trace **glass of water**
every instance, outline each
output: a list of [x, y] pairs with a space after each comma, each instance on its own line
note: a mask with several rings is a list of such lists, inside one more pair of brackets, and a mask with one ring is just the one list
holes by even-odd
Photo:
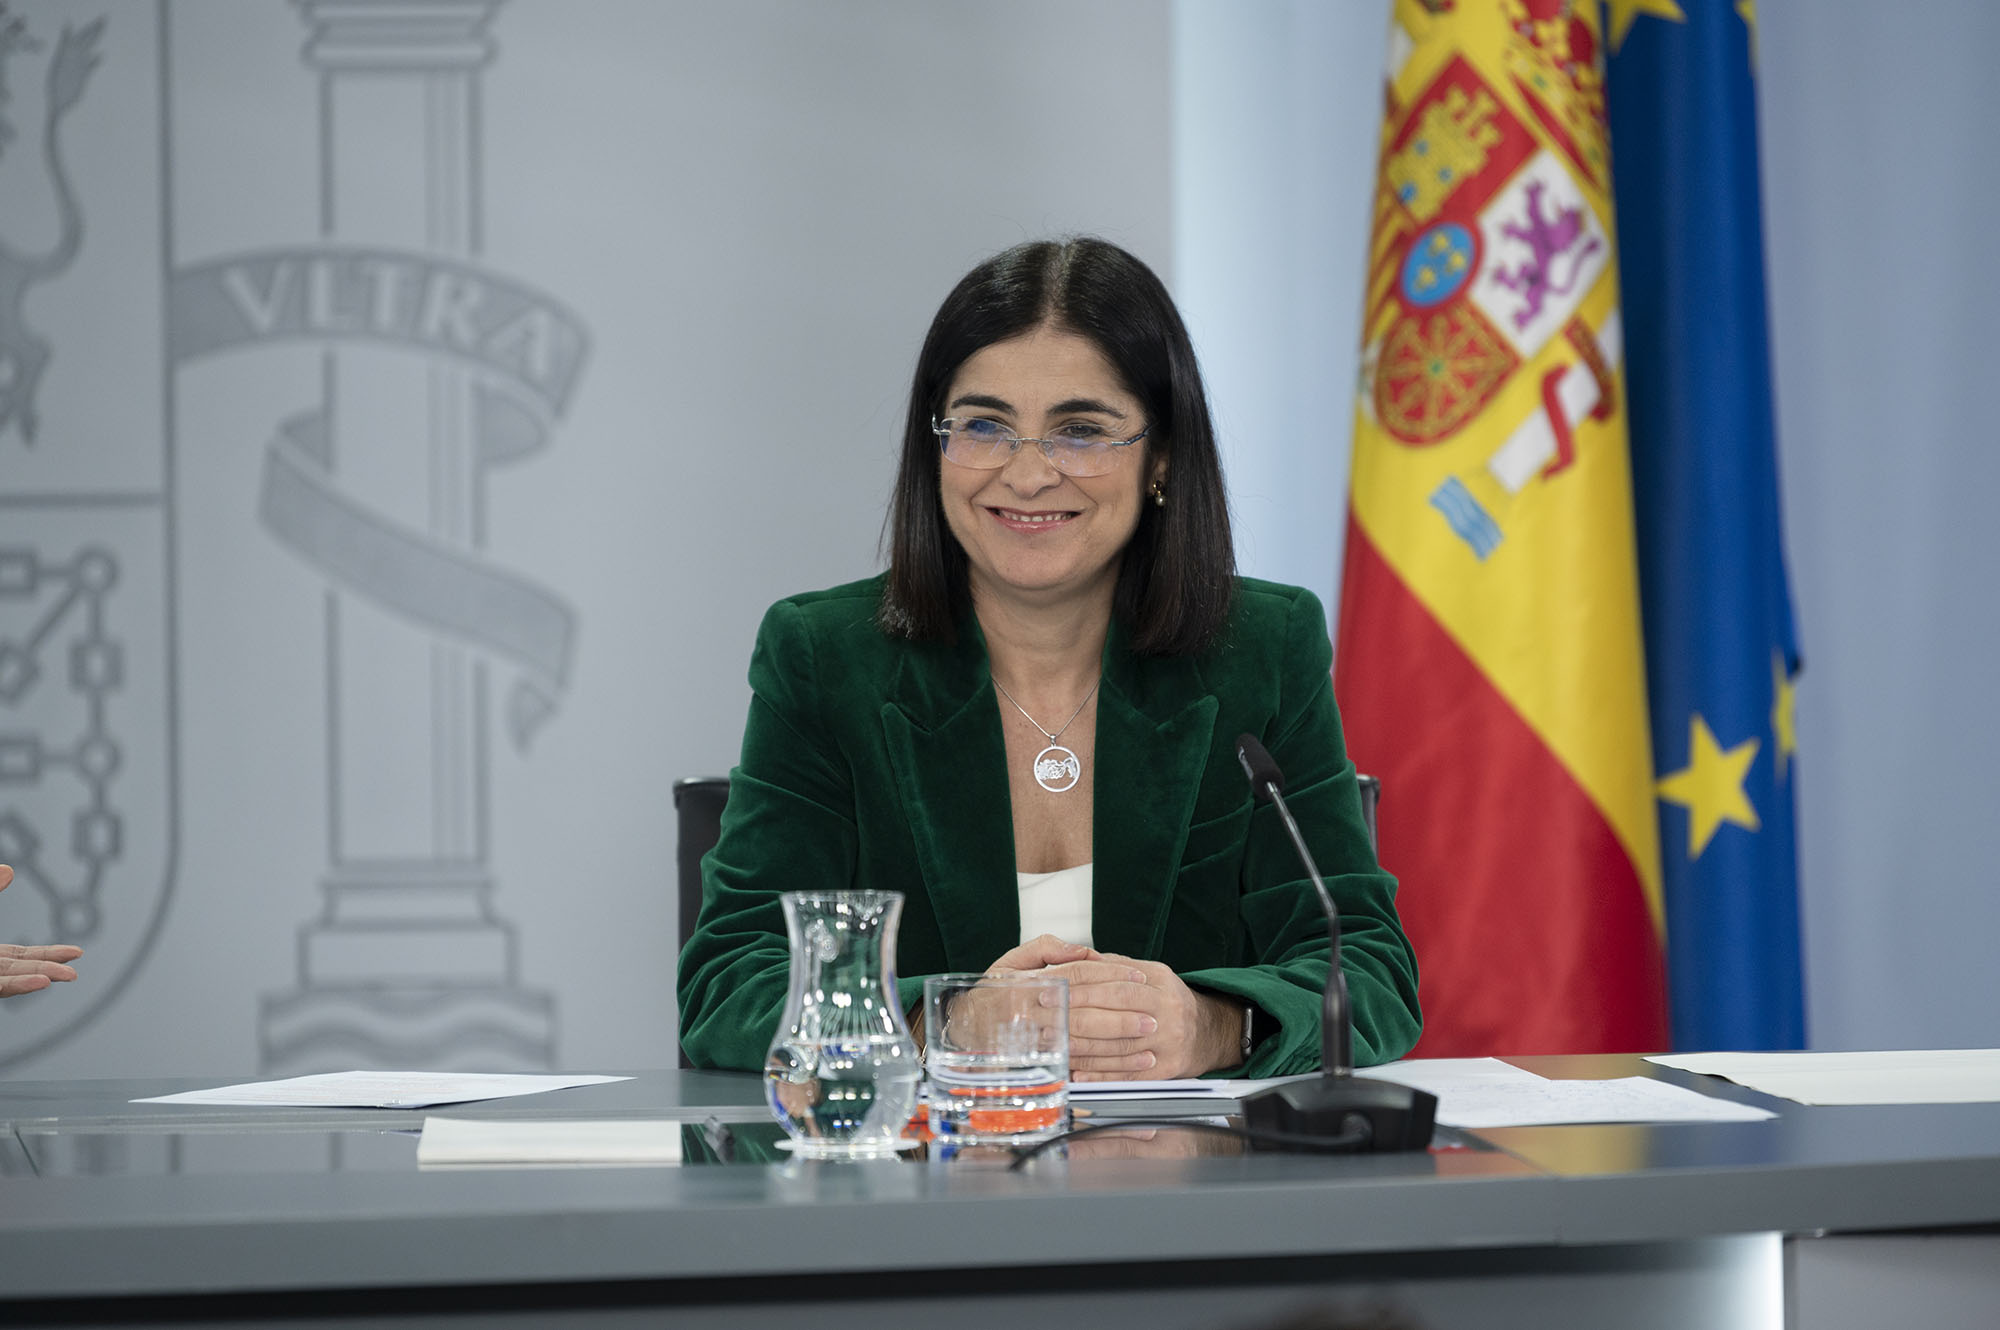
[[942, 1143], [1020, 1144], [1041, 1141], [1068, 1128], [1070, 1117], [1067, 1088], [1069, 1069], [1069, 996], [1067, 979], [1032, 971], [989, 974], [960, 973], [931, 976], [925, 979], [925, 1066], [929, 1089], [928, 1118], [933, 1138]]

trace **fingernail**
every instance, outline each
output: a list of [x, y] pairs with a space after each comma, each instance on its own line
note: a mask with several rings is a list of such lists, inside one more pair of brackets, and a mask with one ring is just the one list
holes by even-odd
[[1144, 983], [1146, 977], [1144, 972], [1136, 970], [1128, 970], [1128, 981], [1136, 983]]
[[1147, 1052], [1142, 1055], [1142, 1068], [1149, 1069], [1156, 1065], [1157, 1060], [1154, 1054]]
[[1149, 1016], [1142, 1016], [1141, 1021], [1141, 1034], [1151, 1034], [1156, 1032], [1158, 1028], [1157, 1020]]

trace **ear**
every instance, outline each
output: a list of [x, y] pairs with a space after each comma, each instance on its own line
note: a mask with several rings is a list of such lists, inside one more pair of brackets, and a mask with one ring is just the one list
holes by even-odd
[[1148, 475], [1146, 486], [1148, 492], [1154, 485], [1165, 485], [1169, 468], [1169, 460], [1164, 453], [1156, 451], [1149, 460]]

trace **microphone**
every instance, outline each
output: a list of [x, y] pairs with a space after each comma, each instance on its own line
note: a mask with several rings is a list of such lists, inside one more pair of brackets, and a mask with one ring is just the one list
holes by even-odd
[[1437, 1099], [1432, 1094], [1388, 1081], [1353, 1077], [1349, 994], [1343, 969], [1339, 912], [1283, 796], [1283, 775], [1263, 744], [1251, 734], [1241, 734], [1237, 740], [1236, 755], [1258, 800], [1273, 805], [1316, 891], [1327, 920], [1331, 962], [1322, 1005], [1322, 1075], [1318, 1080], [1293, 1082], [1251, 1095], [1241, 1101], [1247, 1127], [1285, 1137], [1320, 1138], [1325, 1145], [1260, 1146], [1253, 1140], [1253, 1148], [1289, 1148], [1383, 1152], [1427, 1149], [1433, 1132]]

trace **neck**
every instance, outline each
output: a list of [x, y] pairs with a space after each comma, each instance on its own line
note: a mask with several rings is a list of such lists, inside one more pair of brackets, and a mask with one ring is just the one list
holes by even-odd
[[1015, 600], [983, 595], [975, 584], [972, 607], [986, 641], [990, 667], [995, 677], [1026, 706], [1074, 706], [1097, 680], [1110, 625], [1111, 597], [1109, 588], [1101, 595], [1054, 605], [1025, 605]]

